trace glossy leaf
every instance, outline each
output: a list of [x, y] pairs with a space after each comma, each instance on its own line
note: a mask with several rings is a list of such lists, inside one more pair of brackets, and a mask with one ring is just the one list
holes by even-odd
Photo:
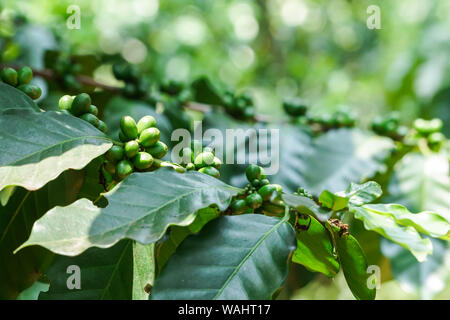
[[[126, 240], [118, 243], [111, 248], [106, 249], [92, 248], [80, 255], [75, 257], [56, 256], [46, 276], [50, 279], [50, 286], [49, 291], [39, 294], [39, 300], [75, 300], [84, 299], [88, 300], [121, 299], [131, 299], [133, 290], [133, 245], [131, 240]], [[79, 283], [79, 287], [75, 286]]]
[[39, 107], [34, 103], [34, 101], [21, 91], [7, 84], [0, 82], [0, 113], [8, 109], [20, 109], [31, 110], [36, 112], [40, 111]]
[[282, 196], [283, 201], [289, 206], [296, 209], [299, 213], [311, 215], [315, 216], [319, 219], [324, 220], [328, 219], [332, 215], [332, 211], [326, 208], [320, 206], [313, 200], [307, 197], [302, 196], [298, 195], [294, 195], [283, 193]]
[[158, 272], [163, 268], [168, 260], [173, 254], [178, 247], [189, 235], [197, 233], [209, 222], [214, 219], [218, 217], [220, 213], [217, 209], [208, 207], [200, 210], [197, 212], [197, 216], [191, 224], [187, 226], [172, 226], [169, 232], [168, 237], [157, 246], [157, 262]]
[[319, 201], [321, 205], [334, 211], [339, 211], [347, 207], [349, 200], [349, 198], [344, 196], [340, 196], [331, 192], [327, 190], [322, 191], [322, 192], [319, 197]]
[[351, 206], [350, 211], [354, 213], [355, 218], [364, 221], [364, 227], [368, 230], [374, 231], [388, 239], [395, 242], [409, 250], [416, 257], [418, 261], [426, 261], [426, 256], [432, 253], [432, 245], [429, 239], [423, 239], [415, 228], [411, 226], [402, 226], [396, 222], [394, 218], [388, 215], [384, 215], [373, 211], [368, 207], [364, 206], [360, 207], [355, 207]]
[[145, 244], [153, 243], [162, 237], [169, 226], [174, 225], [186, 226], [194, 221], [198, 210], [216, 204], [220, 210], [224, 210], [228, 207], [232, 196], [238, 193], [240, 189], [229, 186], [214, 178], [198, 172], [187, 172], [181, 175], [170, 168], [161, 168], [154, 172], [132, 174], [111, 191], [103, 195], [109, 202], [108, 207], [102, 208], [96, 207], [92, 202], [86, 199], [82, 199], [66, 207], [56, 207], [35, 223], [32, 234], [28, 240], [21, 248], [32, 245], [41, 245], [56, 253], [66, 255], [76, 255], [93, 246], [104, 248], [110, 247], [121, 239], [130, 238]]
[[112, 146], [112, 142], [102, 133], [90, 124], [78, 118], [56, 112], [35, 112], [30, 110], [16, 109], [10, 109], [0, 114], [0, 138], [2, 142], [0, 149], [0, 190], [8, 186], [21, 186], [29, 190], [37, 190], [66, 170], [71, 169], [80, 169], [87, 165], [91, 160], [106, 152]]
[[308, 219], [302, 219], [302, 226], [309, 225], [306, 230], [298, 228], [297, 233], [297, 248], [293, 254], [292, 261], [305, 266], [309, 270], [322, 273], [329, 277], [333, 277], [339, 272], [339, 263], [337, 257], [333, 252], [333, 243], [329, 231], [318, 221], [313, 217], [308, 216]]
[[349, 287], [356, 299], [361, 300], [374, 300], [376, 295], [376, 288], [369, 288], [368, 281], [370, 275], [367, 271], [368, 265], [366, 257], [357, 240], [351, 235], [347, 233], [342, 233], [339, 227], [337, 227], [328, 220], [326, 225], [332, 234], [334, 243], [345, 278]]
[[46, 212], [57, 205], [67, 205], [75, 200], [83, 181], [83, 171], [66, 171], [55, 180], [49, 183], [39, 190], [32, 192], [18, 187], [5, 207], [0, 206], [0, 299], [13, 299], [21, 292], [33, 284], [41, 275], [53, 255], [48, 251], [39, 247], [33, 247], [27, 248], [15, 254], [12, 252], [17, 248], [27, 239], [31, 231], [34, 221], [41, 217]]
[[152, 299], [268, 299], [281, 287], [286, 279], [288, 271], [288, 256], [296, 247], [295, 232], [285, 217], [281, 219], [260, 215], [249, 214], [237, 216], [225, 216], [217, 219], [210, 223], [197, 235], [189, 236], [179, 247], [156, 280], [151, 295]]
[[373, 181], [369, 181], [363, 184], [357, 184], [352, 182], [345, 192], [341, 193], [349, 198], [349, 202], [354, 205], [361, 205], [370, 203], [377, 199], [382, 195], [382, 191], [381, 186], [377, 183]]

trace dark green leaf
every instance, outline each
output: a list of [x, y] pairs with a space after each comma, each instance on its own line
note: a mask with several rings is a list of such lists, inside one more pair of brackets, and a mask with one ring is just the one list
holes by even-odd
[[66, 170], [71, 169], [80, 169], [87, 165], [91, 160], [106, 152], [112, 146], [112, 142], [102, 133], [87, 122], [72, 116], [56, 112], [37, 112], [21, 109], [11, 109], [0, 114], [0, 139], [2, 143], [0, 147], [0, 190], [8, 186], [21, 186], [29, 190], [37, 190]]
[[193, 82], [191, 85], [192, 92], [194, 101], [207, 104], [214, 105], [222, 105], [223, 103], [219, 90], [215, 88], [209, 79], [205, 77], [201, 77]]
[[296, 243], [294, 230], [287, 221], [287, 217], [280, 219], [260, 215], [249, 214], [237, 216], [225, 216], [217, 219], [210, 223], [197, 235], [189, 236], [180, 246], [170, 259], [160, 275], [156, 280], [151, 295], [152, 299], [269, 299], [281, 287], [286, 279], [288, 271], [287, 261], [290, 254], [295, 248]]

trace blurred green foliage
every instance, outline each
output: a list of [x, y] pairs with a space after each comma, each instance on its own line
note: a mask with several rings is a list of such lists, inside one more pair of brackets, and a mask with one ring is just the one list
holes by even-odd
[[[389, 110], [400, 110], [404, 122], [408, 123], [418, 115], [426, 117], [437, 116], [444, 119], [449, 134], [450, 59], [449, 53], [450, 3], [446, 0], [350, 1], [288, 0], [258, 1], [131, 0], [80, 0], [76, 1], [26, 0], [4, 0], [0, 21], [0, 35], [21, 37], [23, 30], [11, 26], [11, 19], [22, 19], [50, 29], [61, 42], [62, 49], [77, 54], [94, 53], [100, 56], [121, 55], [158, 79], [173, 79], [187, 81], [204, 74], [225, 85], [239, 89], [249, 89], [255, 96], [259, 112], [281, 117], [283, 113], [280, 104], [283, 97], [299, 95], [307, 99], [316, 111], [334, 110], [342, 103], [353, 108], [366, 123], [376, 114]], [[79, 5], [81, 12], [81, 29], [67, 29], [66, 22], [68, 17], [67, 8], [72, 4]], [[366, 24], [372, 13], [367, 11], [370, 4], [380, 7], [381, 29], [369, 29]], [[13, 45], [6, 46], [3, 40], [3, 57], [9, 58], [27, 53]], [[115, 83], [110, 74], [110, 66], [106, 65], [97, 70], [96, 76], [103, 81]], [[38, 46], [56, 47], [56, 43], [36, 41]]]

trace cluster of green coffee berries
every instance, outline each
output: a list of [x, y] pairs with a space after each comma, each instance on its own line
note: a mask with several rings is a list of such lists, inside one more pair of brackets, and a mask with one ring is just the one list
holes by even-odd
[[17, 88], [23, 92], [33, 100], [37, 99], [41, 96], [42, 92], [41, 88], [35, 85], [30, 84], [33, 77], [32, 69], [27, 66], [21, 68], [17, 71], [10, 67], [3, 68], [0, 73], [0, 77], [3, 82]]
[[320, 131], [327, 131], [331, 129], [341, 128], [345, 127], [349, 128], [354, 127], [356, 122], [356, 118], [354, 114], [350, 111], [346, 109], [342, 109], [338, 110], [333, 113], [326, 113], [319, 116], [312, 116], [307, 114], [308, 110], [308, 107], [304, 100], [297, 98], [293, 98], [287, 99], [283, 102], [283, 107], [286, 113], [295, 119], [296, 123], [304, 125], [310, 125], [318, 127]]
[[311, 195], [308, 191], [301, 187], [299, 187], [295, 193], [294, 191], [294, 195], [298, 195], [312, 199], [313, 199], [312, 193]]
[[230, 206], [231, 212], [232, 214], [255, 213], [259, 213], [274, 216], [280, 216], [284, 214], [285, 210], [285, 205], [281, 198], [282, 188], [279, 184], [270, 184], [270, 182], [267, 178], [263, 168], [256, 165], [249, 165], [246, 170], [246, 176], [249, 183], [241, 194], [235, 197]]
[[252, 97], [247, 93], [243, 93], [238, 95], [230, 91], [226, 91], [223, 97], [224, 105], [226, 112], [236, 118], [244, 120], [250, 120], [254, 118], [255, 114], [255, 108]]
[[119, 138], [123, 145], [114, 145], [105, 155], [106, 160], [104, 164], [104, 175], [106, 182], [113, 181], [120, 181], [135, 171], [152, 171], [162, 166], [166, 166], [164, 162], [160, 160], [168, 153], [168, 146], [160, 140], [160, 132], [157, 126], [155, 118], [149, 115], [143, 117], [136, 123], [134, 119], [130, 116], [121, 117], [120, 126]]
[[87, 93], [82, 93], [75, 96], [65, 95], [61, 97], [58, 104], [61, 112], [73, 115], [88, 122], [106, 134], [107, 128], [105, 123], [97, 117], [98, 113], [98, 108], [91, 103], [91, 98]]
[[396, 112], [392, 112], [384, 116], [378, 116], [373, 119], [371, 126], [372, 130], [376, 133], [380, 135], [389, 137], [395, 140], [401, 140], [407, 135], [409, 130], [407, 127], [400, 125], [400, 114]]
[[122, 90], [123, 96], [130, 98], [145, 98], [150, 87], [150, 84], [147, 79], [143, 77], [136, 66], [125, 62], [118, 62], [113, 65], [112, 70], [114, 75], [117, 79], [125, 82], [125, 86]]
[[182, 158], [181, 162], [182, 166], [186, 168], [187, 171], [194, 170], [204, 173], [216, 178], [220, 177], [219, 169], [222, 163], [220, 159], [215, 156], [214, 149], [209, 147], [203, 147], [201, 141], [197, 140], [191, 140], [191, 146], [183, 148], [180, 155]]
[[356, 119], [355, 115], [351, 112], [347, 110], [338, 110], [333, 113], [326, 113], [319, 116], [308, 117], [308, 124], [314, 124], [319, 125], [322, 131], [327, 131], [332, 129], [343, 128], [350, 128], [354, 127], [356, 123]]
[[413, 125], [416, 132], [419, 137], [427, 138], [428, 145], [430, 149], [437, 152], [444, 143], [446, 139], [445, 135], [441, 132], [443, 125], [442, 119], [435, 118], [431, 120], [425, 120], [420, 118], [415, 120]]
[[82, 72], [82, 65], [73, 61], [68, 57], [60, 55], [56, 60], [53, 67], [53, 71], [55, 72], [55, 75], [64, 88], [74, 91], [78, 91], [82, 89], [82, 84], [77, 80], [76, 75]]

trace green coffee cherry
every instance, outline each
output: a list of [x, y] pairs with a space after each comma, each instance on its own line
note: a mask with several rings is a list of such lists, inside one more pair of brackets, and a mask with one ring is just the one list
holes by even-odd
[[133, 172], [133, 165], [130, 161], [126, 160], [122, 160], [117, 164], [116, 168], [116, 172], [119, 178], [122, 179], [123, 179]]
[[270, 184], [269, 184], [262, 186], [258, 191], [258, 192], [264, 201], [269, 201], [275, 197], [278, 193], [278, 189], [276, 185]]
[[257, 193], [252, 193], [246, 197], [246, 203], [249, 208], [254, 209], [258, 208], [262, 205], [263, 201], [262, 197]]
[[106, 123], [105, 123], [101, 120], [99, 120], [99, 123], [97, 127], [101, 132], [106, 133], [107, 131], [107, 127]]
[[416, 119], [413, 124], [415, 129], [421, 134], [426, 135], [436, 132], [438, 132], [441, 130], [443, 125], [442, 120], [436, 118], [428, 121], [423, 119]]
[[89, 113], [95, 116], [99, 115], [98, 114], [98, 109], [95, 105], [91, 105], [89, 108]]
[[186, 166], [186, 170], [191, 171], [191, 170], [195, 170], [195, 165], [192, 163], [188, 163]]
[[146, 148], [146, 152], [150, 153], [154, 158], [160, 159], [164, 157], [167, 153], [168, 152], [168, 148], [166, 144], [160, 141], [157, 141], [153, 146]]
[[208, 166], [214, 165], [214, 159], [215, 157], [213, 153], [209, 152], [202, 152], [196, 157], [195, 158], [194, 163], [197, 168], [200, 168]]
[[156, 127], [156, 121], [154, 117], [149, 115], [148, 115], [146, 116], [145, 116], [140, 119], [137, 124], [138, 134], [141, 134], [142, 131], [148, 128], [155, 127]]
[[15, 87], [18, 83], [18, 75], [15, 69], [11, 68], [7, 67], [9, 68], [5, 68], [0, 72], [0, 76], [3, 81], [8, 84]]
[[302, 116], [306, 114], [307, 110], [307, 107], [305, 103], [300, 99], [296, 98], [296, 99], [284, 101], [283, 103], [283, 107], [286, 113], [291, 116], [296, 117]]
[[205, 166], [207, 167], [203, 167], [197, 171], [209, 175], [213, 177], [218, 178], [220, 177], [220, 173], [215, 167], [209, 166]]
[[73, 96], [67, 95], [63, 95], [59, 100], [58, 104], [60, 109], [62, 110], [66, 110], [70, 111], [72, 106], [73, 101], [75, 97]]
[[16, 88], [18, 89], [25, 93], [27, 95], [32, 99], [35, 100], [39, 98], [41, 96], [42, 92], [41, 88], [35, 85], [27, 84], [23, 84], [25, 85], [20, 85]]
[[151, 167], [151, 166], [153, 162], [153, 156], [146, 152], [138, 152], [133, 161], [135, 167], [140, 170], [144, 170]]
[[105, 155], [105, 156], [109, 161], [113, 162], [117, 162], [123, 159], [124, 155], [124, 149], [120, 146], [115, 145], [110, 148], [110, 149]]
[[94, 126], [97, 127], [99, 126], [99, 119], [94, 115], [90, 113], [86, 113], [81, 116], [80, 115], [80, 119], [82, 119], [88, 122]]
[[26, 66], [18, 70], [17, 74], [18, 76], [18, 84], [21, 85], [30, 83], [31, 79], [32, 81], [33, 74], [32, 70], [30, 67]]
[[252, 164], [248, 166], [246, 170], [246, 176], [249, 182], [251, 182], [257, 179], [259, 180], [265, 178], [264, 169], [259, 166]]
[[142, 146], [147, 147], [153, 146], [160, 138], [160, 132], [158, 128], [151, 127], [144, 130], [143, 130], [139, 136], [139, 142]]
[[437, 145], [443, 143], [446, 139], [445, 135], [440, 132], [434, 132], [429, 135], [427, 139], [428, 139], [428, 142], [432, 145]]
[[85, 93], [81, 93], [81, 94], [76, 95], [72, 103], [71, 111], [75, 116], [79, 116], [83, 114], [88, 113], [91, 105], [91, 99], [89, 95]]
[[251, 180], [251, 184], [253, 187], [257, 187], [256, 188], [260, 186], [260, 180], [256, 179], [255, 178], [252, 182]]
[[214, 167], [217, 169], [219, 169], [222, 163], [220, 159], [216, 157], [214, 157], [213, 162]]
[[231, 204], [231, 209], [233, 214], [239, 214], [243, 213], [247, 211], [247, 208], [246, 201], [242, 199], [236, 199], [238, 200], [234, 200]]
[[138, 137], [138, 131], [136, 123], [134, 119], [130, 116], [125, 116], [121, 118], [120, 124], [121, 132], [122, 130], [124, 136], [129, 140], [137, 139]]
[[139, 151], [139, 143], [135, 140], [131, 140], [126, 143], [124, 147], [125, 155], [129, 158], [133, 158]]
[[261, 180], [260, 181], [260, 185], [263, 186], [268, 185], [270, 183], [268, 179], [263, 179]]

